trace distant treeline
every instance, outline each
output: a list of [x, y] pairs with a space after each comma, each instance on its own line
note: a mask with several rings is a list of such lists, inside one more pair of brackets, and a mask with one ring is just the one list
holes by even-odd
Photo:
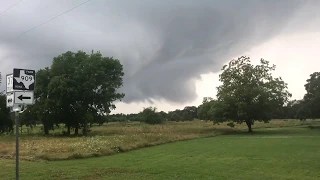
[[[204, 120], [213, 120], [215, 116], [210, 116], [211, 104], [215, 102], [211, 97], [205, 97], [203, 102], [199, 107], [193, 106], [187, 106], [183, 109], [177, 109], [173, 111], [165, 112], [164, 111], [156, 112], [162, 117], [164, 121], [174, 121], [179, 122], [197, 120], [195, 119]], [[276, 110], [273, 115], [272, 119], [298, 119], [300, 120], [311, 119], [313, 118], [310, 113], [303, 112], [303, 100], [291, 100], [284, 106]], [[101, 123], [116, 122], [136, 121], [140, 122], [144, 122], [143, 111], [139, 113], [124, 114], [122, 113], [109, 115], [105, 117]]]
[[[110, 115], [111, 111], [116, 108], [114, 102], [122, 99], [125, 95], [116, 91], [123, 85], [122, 77], [124, 76], [122, 64], [116, 59], [102, 56], [99, 52], [90, 54], [80, 51], [75, 53], [69, 51], [54, 58], [51, 66], [44, 69], [40, 69], [36, 74], [35, 104], [27, 107], [20, 115], [20, 124], [31, 127], [42, 123], [44, 134], [48, 135], [50, 130], [62, 125], [66, 128], [65, 135], [70, 135], [72, 130], [78, 136], [81, 129], [83, 135], [87, 135], [89, 127], [95, 124], [102, 125], [103, 123], [116, 122], [138, 121], [149, 124], [158, 124], [168, 121], [190, 121], [197, 119], [211, 121], [215, 124], [226, 122], [232, 127], [236, 123], [246, 123], [249, 132], [252, 132], [252, 126], [255, 121], [267, 122], [273, 119], [313, 119], [320, 118], [320, 72], [313, 72], [305, 85], [306, 93], [303, 99], [290, 101], [288, 99], [292, 96], [288, 91], [287, 85], [281, 77], [275, 78], [271, 75], [276, 66], [263, 59], [260, 60], [260, 64], [256, 65], [251, 64], [250, 58], [243, 56], [233, 60], [224, 66], [218, 80], [223, 83], [218, 87], [216, 98], [205, 97], [200, 106], [188, 106], [180, 110], [178, 109], [167, 113], [162, 111], [158, 112], [155, 107], [144, 108], [140, 113], [132, 114], [118, 114]], [[13, 132], [14, 120], [13, 115], [6, 106], [6, 99], [4, 93], [0, 93], [0, 134]]]
[[[173, 111], [169, 111], [168, 113], [163, 111], [158, 112], [156, 111], [154, 112], [157, 114], [162, 118], [161, 122], [164, 121], [177, 121], [175, 122], [182, 121], [191, 121], [198, 118], [197, 111], [198, 108], [195, 106], [186, 106], [185, 108], [181, 110], [177, 109]], [[152, 110], [150, 111], [157, 110], [156, 109], [152, 107], [148, 107], [150, 108], [147, 108], [143, 111], [139, 113], [123, 114], [122, 113], [109, 115], [105, 117], [106, 122], [116, 122], [135, 121], [144, 122], [145, 120], [144, 115], [146, 110]]]

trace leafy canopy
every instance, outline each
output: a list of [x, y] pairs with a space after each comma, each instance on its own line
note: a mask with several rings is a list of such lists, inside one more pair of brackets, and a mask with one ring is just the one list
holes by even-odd
[[281, 108], [288, 100], [291, 95], [287, 90], [287, 84], [280, 78], [273, 78], [272, 73], [277, 66], [269, 64], [269, 61], [262, 59], [260, 60], [260, 64], [256, 65], [252, 65], [249, 57], [243, 56], [237, 59], [232, 60], [226, 65], [222, 69], [223, 72], [219, 75], [219, 79], [223, 84], [217, 88], [218, 90], [217, 96], [219, 104], [218, 112], [217, 120], [231, 120], [238, 123], [246, 122], [251, 133], [251, 126], [255, 120], [267, 122], [271, 119], [273, 113], [277, 108]]
[[85, 128], [88, 123], [91, 123], [100, 117], [111, 112], [112, 109], [115, 109], [114, 101], [120, 100], [124, 97], [124, 93], [118, 93], [117, 89], [121, 87], [123, 82], [122, 78], [124, 74], [123, 71], [123, 67], [119, 60], [108, 57], [103, 57], [100, 52], [88, 54], [82, 51], [74, 52], [69, 51], [54, 58], [53, 62], [50, 68], [41, 69], [37, 73], [37, 86], [35, 94], [36, 100], [35, 109], [42, 120], [51, 125], [54, 123], [65, 123], [69, 127], [75, 128], [76, 134], [78, 129], [82, 127]]
[[298, 111], [298, 116], [299, 116], [301, 120], [303, 116], [304, 120], [306, 117], [310, 117], [314, 119], [319, 118], [320, 118], [320, 72], [315, 72], [311, 74], [309, 79], [307, 79], [307, 83], [305, 85], [306, 94], [304, 96], [303, 101], [303, 105]]
[[164, 118], [160, 113], [158, 113], [156, 108], [154, 107], [146, 107], [148, 108], [144, 108], [142, 112], [140, 112], [140, 116], [145, 123], [150, 124], [159, 124], [163, 123], [165, 119]]
[[212, 120], [214, 119], [213, 110], [215, 107], [214, 105], [216, 102], [213, 98], [209, 97], [204, 97], [203, 100], [202, 104], [198, 107], [197, 114], [198, 118], [202, 120]]

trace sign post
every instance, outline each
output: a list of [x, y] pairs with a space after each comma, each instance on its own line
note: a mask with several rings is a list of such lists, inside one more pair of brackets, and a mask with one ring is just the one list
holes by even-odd
[[35, 80], [35, 70], [19, 69], [14, 68], [12, 74], [8, 74], [6, 80], [7, 80], [6, 85], [6, 101], [7, 107], [10, 107], [15, 114], [14, 117], [15, 117], [16, 135], [16, 180], [19, 180], [19, 114], [21, 110], [21, 105], [29, 105], [34, 104], [34, 100]]
[[16, 180], [19, 180], [19, 121], [18, 117], [19, 113], [18, 111], [13, 113], [15, 113], [15, 117], [16, 133]]

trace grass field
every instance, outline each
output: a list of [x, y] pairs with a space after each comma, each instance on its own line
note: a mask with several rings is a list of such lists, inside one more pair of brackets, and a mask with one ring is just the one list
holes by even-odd
[[[55, 132], [52, 132], [51, 136], [45, 137], [39, 134], [38, 127], [30, 134], [23, 133], [20, 142], [20, 155], [21, 159], [34, 161], [39, 160], [59, 160], [83, 158], [94, 157], [113, 154], [140, 148], [182, 140], [214, 136], [221, 134], [227, 131], [232, 131], [231, 127], [224, 130], [225, 126], [214, 126], [209, 122], [194, 121], [192, 122], [168, 123], [160, 125], [150, 125], [133, 122], [134, 123], [111, 123], [104, 126], [97, 126], [93, 127], [89, 137], [64, 137], [60, 135], [63, 129], [56, 129]], [[0, 137], [0, 158], [5, 159], [10, 159], [15, 158], [15, 138], [13, 135]]]
[[[160, 125], [148, 125], [135, 122], [125, 123], [112, 123], [101, 126], [97, 126], [93, 127], [89, 137], [62, 137], [60, 133], [64, 130], [62, 127], [51, 132], [51, 136], [45, 137], [41, 134], [40, 127], [36, 127], [29, 135], [26, 128], [23, 129], [20, 142], [20, 158], [23, 160], [29, 160], [33, 161], [42, 160], [59, 160], [83, 158], [94, 157], [108, 155], [140, 148], [172, 142], [197, 138], [210, 137], [239, 130], [246, 130], [246, 126], [244, 124], [238, 125], [234, 128], [226, 127], [226, 123], [218, 125], [213, 125], [212, 122], [198, 121], [191, 121], [186, 122], [170, 122]], [[0, 136], [0, 159], [11, 159], [15, 158], [15, 137], [11, 135], [12, 136]], [[269, 123], [256, 123], [255, 128], [295, 126], [301, 125], [301, 122], [297, 120], [276, 120]], [[306, 122], [303, 124], [310, 123], [311, 122]]]
[[[135, 150], [110, 156], [74, 160], [54, 161], [39, 161], [35, 162], [25, 161], [21, 161], [21, 179], [238, 179], [320, 179], [320, 136], [319, 121], [311, 122], [307, 122], [302, 126], [299, 121], [290, 121], [276, 121], [266, 124], [255, 124], [256, 128], [254, 134], [248, 134], [243, 131], [235, 131], [226, 135], [177, 142]], [[14, 170], [15, 164], [14, 160], [8, 159], [1, 159], [0, 164], [1, 169], [0, 174], [1, 179], [14, 179]], [[220, 130], [226, 128], [225, 125], [221, 125], [215, 129]], [[191, 122], [180, 125], [189, 127]], [[310, 124], [314, 124], [314, 129], [309, 128]], [[10, 138], [5, 137], [7, 142], [11, 142]], [[245, 127], [237, 126], [240, 130]], [[206, 124], [205, 122], [192, 122]], [[26, 136], [22, 138], [30, 138]]]

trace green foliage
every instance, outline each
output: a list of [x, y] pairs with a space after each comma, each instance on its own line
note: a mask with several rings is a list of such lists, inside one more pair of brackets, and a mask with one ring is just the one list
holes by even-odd
[[108, 117], [107, 117], [109, 122], [124, 122], [128, 120], [127, 116], [129, 116], [121, 113], [119, 114], [108, 115]]
[[214, 119], [214, 115], [212, 114], [213, 112], [214, 104], [217, 102], [210, 97], [204, 97], [203, 100], [202, 104], [198, 107], [197, 114], [198, 118], [202, 120], [212, 120]]
[[[187, 106], [183, 109], [182, 110], [178, 109], [174, 110], [176, 111], [171, 111], [167, 113], [163, 111], [157, 112], [161, 117], [163, 120], [174, 121], [191, 121], [197, 118], [197, 107], [193, 106]], [[110, 119], [110, 121], [114, 122], [129, 121], [136, 121], [145, 122], [145, 118], [144, 118], [142, 113], [138, 113], [138, 114], [133, 113], [131, 114], [119, 114], [109, 115]], [[155, 109], [150, 107], [146, 109]]]
[[168, 114], [168, 120], [170, 121], [174, 121], [178, 122], [184, 119], [183, 118], [180, 114], [182, 114], [181, 111], [182, 110], [178, 110], [178, 109], [174, 111], [170, 111]]
[[67, 126], [68, 130], [67, 134], [70, 134], [70, 129], [74, 127], [76, 136], [78, 133], [78, 129], [82, 128], [85, 135], [87, 131], [87, 125], [97, 121], [101, 122], [100, 117], [108, 113], [115, 108], [114, 101], [123, 99], [124, 94], [116, 92], [122, 85], [123, 68], [119, 60], [113, 58], [105, 57], [99, 52], [90, 54], [80, 51], [76, 53], [69, 51], [54, 58], [51, 67], [39, 70], [37, 73], [37, 87], [35, 93], [36, 102], [34, 110], [38, 117], [44, 124], [46, 135], [48, 129], [54, 124], [63, 123]]
[[209, 121], [207, 120], [212, 120], [214, 124], [218, 124], [225, 121], [226, 120], [222, 118], [223, 116], [223, 110], [221, 107], [222, 103], [210, 97], [204, 97], [203, 100], [202, 104], [198, 107], [198, 115], [199, 119]]
[[34, 106], [31, 106], [27, 107], [21, 114], [20, 112], [19, 118], [19, 122], [21, 126], [24, 125], [32, 127], [36, 125], [37, 123], [38, 118], [35, 109], [34, 111]]
[[235, 127], [234, 123], [232, 122], [230, 122], [226, 125], [233, 128], [234, 127]]
[[170, 111], [167, 116], [169, 121], [191, 121], [198, 117], [197, 114], [197, 107], [193, 106], [186, 106], [184, 109], [180, 110], [181, 109], [177, 109], [174, 111]]
[[166, 112], [162, 111], [159, 112], [159, 113], [162, 118], [166, 120], [167, 120], [168, 116], [168, 114]]
[[[109, 121], [109, 120], [108, 116], [98, 116], [98, 118], [97, 116], [95, 120], [94, 118], [95, 122], [96, 123], [100, 126], [104, 124], [104, 123], [108, 123]], [[91, 125], [94, 123], [90, 123]]]
[[163, 123], [165, 119], [164, 119], [160, 113], [156, 112], [156, 108], [154, 107], [147, 107], [149, 108], [144, 108], [144, 109], [140, 114], [141, 117], [144, 122], [148, 124], [159, 124]]
[[188, 120], [189, 121], [194, 120], [194, 118], [197, 118], [197, 107], [193, 106], [187, 106], [181, 111], [183, 111], [182, 116], [182, 117], [184, 120]]
[[284, 105], [283, 112], [283, 118], [286, 119], [306, 119], [308, 115], [307, 115], [305, 111], [306, 109], [303, 108], [304, 105], [304, 101], [302, 100], [291, 100], [293, 101], [289, 101], [285, 107]]
[[307, 91], [304, 97], [303, 102], [303, 106], [299, 108], [298, 115], [301, 118], [299, 119], [304, 119], [307, 117], [309, 117], [313, 119], [320, 118], [320, 72], [315, 72], [311, 74], [309, 79], [307, 79], [307, 83], [305, 85], [305, 90]]
[[1, 94], [0, 95], [0, 134], [13, 132], [13, 122], [10, 115], [10, 111], [9, 108], [6, 107], [6, 96]]
[[251, 64], [249, 57], [243, 56], [235, 60], [230, 61], [227, 65], [223, 66], [222, 71], [223, 71], [219, 76], [220, 80], [223, 84], [217, 88], [218, 90], [217, 96], [219, 105], [218, 112], [220, 118], [217, 119], [226, 121], [231, 120], [238, 123], [246, 122], [250, 133], [252, 132], [251, 125], [257, 120], [267, 122], [271, 119], [275, 110], [283, 107], [284, 103], [286, 103], [291, 95], [287, 90], [287, 85], [281, 78], [273, 78], [271, 72], [275, 70], [276, 66], [274, 65], [270, 65], [268, 61], [261, 59], [260, 64], [255, 66]]

